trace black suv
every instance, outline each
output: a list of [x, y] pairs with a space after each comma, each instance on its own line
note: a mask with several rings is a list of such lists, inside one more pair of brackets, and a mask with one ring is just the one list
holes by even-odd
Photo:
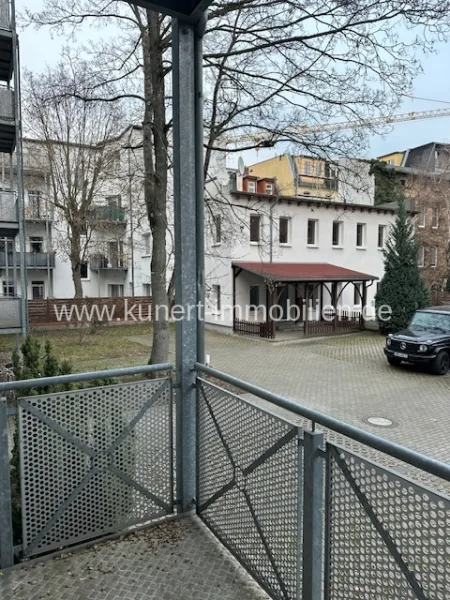
[[395, 334], [391, 334], [387, 337], [384, 351], [390, 365], [398, 365], [403, 361], [414, 364], [429, 365], [435, 374], [444, 375], [449, 371], [450, 365], [450, 306], [442, 306], [428, 308], [416, 311], [407, 329]]

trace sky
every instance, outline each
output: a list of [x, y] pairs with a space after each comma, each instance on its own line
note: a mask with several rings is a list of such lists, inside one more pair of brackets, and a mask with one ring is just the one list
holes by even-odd
[[[418, 76], [414, 83], [413, 95], [423, 100], [404, 98], [397, 112], [402, 113], [439, 109], [450, 107], [450, 43], [441, 43], [436, 45], [436, 54], [422, 57], [422, 74]], [[433, 119], [395, 124], [385, 136], [374, 136], [370, 141], [369, 157], [379, 156], [393, 151], [405, 149], [433, 141], [450, 142], [450, 116]], [[36, 31], [33, 27], [20, 31], [21, 66], [33, 71], [41, 71], [46, 63], [51, 65], [57, 61], [65, 40], [56, 37], [52, 38], [48, 30]], [[283, 153], [283, 148], [279, 145], [276, 149], [248, 152], [243, 155], [244, 161], [249, 164]], [[36, 11], [41, 5], [41, 0], [17, 0], [17, 8], [19, 12], [26, 7]], [[95, 29], [89, 29], [83, 37], [83, 42], [95, 37]], [[237, 155], [232, 161], [237, 162]], [[428, 101], [423, 99], [430, 99], [435, 101]]]

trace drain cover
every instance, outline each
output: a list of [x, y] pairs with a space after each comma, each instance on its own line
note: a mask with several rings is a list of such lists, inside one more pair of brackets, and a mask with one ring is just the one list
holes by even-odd
[[370, 417], [366, 420], [369, 424], [381, 427], [390, 427], [393, 425], [393, 421], [387, 418], [381, 417]]

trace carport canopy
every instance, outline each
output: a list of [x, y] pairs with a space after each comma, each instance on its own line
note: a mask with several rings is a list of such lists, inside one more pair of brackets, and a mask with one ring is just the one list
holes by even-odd
[[278, 263], [256, 262], [232, 262], [234, 272], [241, 270], [257, 275], [266, 280], [270, 280], [280, 283], [299, 283], [354, 282], [374, 281], [379, 279], [378, 277], [327, 263]]

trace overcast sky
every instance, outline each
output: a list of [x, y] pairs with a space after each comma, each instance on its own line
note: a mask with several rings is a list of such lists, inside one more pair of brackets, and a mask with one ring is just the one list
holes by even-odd
[[[450, 108], [450, 44], [436, 44], [437, 54], [422, 58], [423, 74], [418, 77], [414, 84], [414, 95], [418, 97], [439, 100], [448, 104], [405, 98], [398, 112], [402, 113], [406, 112]], [[370, 153], [372, 157], [397, 150], [401, 150], [431, 141], [450, 142], [450, 116], [441, 118], [393, 125], [391, 132], [384, 136], [375, 136], [370, 143]], [[32, 28], [20, 31], [21, 55], [22, 66], [34, 71], [42, 70], [46, 63], [51, 64], [56, 63], [64, 41], [58, 38], [52, 39], [48, 30], [37, 31]], [[281, 150], [260, 151], [258, 154], [250, 153], [244, 157], [247, 163], [255, 162], [279, 154]], [[19, 11], [26, 6], [35, 10], [41, 5], [41, 0], [18, 0], [17, 7]], [[85, 41], [95, 36], [95, 30], [89, 29], [83, 37]]]

